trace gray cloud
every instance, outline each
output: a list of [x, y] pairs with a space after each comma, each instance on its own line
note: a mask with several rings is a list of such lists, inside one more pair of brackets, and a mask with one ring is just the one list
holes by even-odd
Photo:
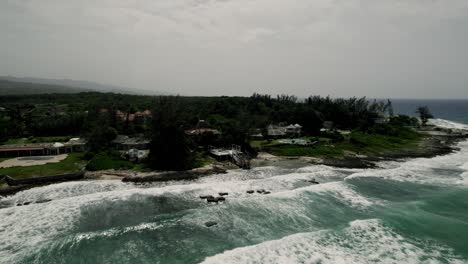
[[108, 0], [86, 0], [74, 1], [52, 0], [5, 0], [0, 3], [0, 75], [7, 75], [80, 79], [192, 95], [249, 95], [254, 92], [271, 93], [287, 93], [305, 96], [312, 94], [343, 96], [451, 98], [468, 98], [468, 2], [464, 0], [315, 0]]

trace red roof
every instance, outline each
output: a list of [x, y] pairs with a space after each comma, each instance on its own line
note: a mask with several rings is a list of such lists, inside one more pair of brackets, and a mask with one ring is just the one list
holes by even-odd
[[36, 147], [27, 146], [23, 147], [8, 147], [4, 148], [0, 147], [0, 152], [11, 151], [25, 151], [38, 150], [42, 150], [46, 148], [42, 147]]

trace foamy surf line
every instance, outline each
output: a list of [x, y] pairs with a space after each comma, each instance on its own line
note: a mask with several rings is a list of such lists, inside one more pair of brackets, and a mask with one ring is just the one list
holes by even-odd
[[[400, 162], [387, 162], [379, 163], [381, 168], [364, 170], [352, 174], [346, 177], [345, 181], [351, 180], [355, 178], [368, 177], [374, 177], [396, 181], [443, 185], [454, 185], [466, 183], [464, 180], [468, 171], [468, 140], [457, 144], [459, 150], [453, 153], [441, 156], [430, 158], [415, 158]], [[441, 170], [451, 171], [452, 175], [440, 175]]]
[[452, 129], [468, 130], [468, 125], [466, 124], [456, 122], [448, 120], [442, 119], [430, 119], [428, 123], [438, 127]]
[[[325, 230], [316, 232], [296, 234], [279, 239], [265, 242], [256, 245], [238, 248], [207, 258], [202, 263], [206, 264], [217, 263], [323, 263], [418, 263], [424, 262], [435, 263], [446, 261], [450, 263], [463, 263], [458, 257], [453, 254], [451, 249], [440, 246], [435, 247], [419, 246], [403, 237], [384, 225], [376, 219], [358, 220], [349, 223], [349, 226], [339, 231]], [[441, 251], [446, 252], [441, 257]]]

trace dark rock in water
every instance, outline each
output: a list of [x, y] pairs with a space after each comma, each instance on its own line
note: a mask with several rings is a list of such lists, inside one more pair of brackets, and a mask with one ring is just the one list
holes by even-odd
[[207, 202], [210, 203], [218, 203], [218, 199], [213, 197], [214, 196], [211, 196], [207, 197]]
[[314, 184], [319, 184], [319, 182], [318, 182], [314, 179], [307, 181]]
[[18, 204], [15, 206], [23, 206], [23, 204]]
[[248, 190], [247, 193], [249, 194], [253, 194], [254, 192], [254, 190]]
[[211, 221], [209, 221], [205, 223], [206, 228], [207, 227], [211, 227], [217, 225], [217, 222]]
[[271, 192], [269, 191], [267, 191], [262, 194], [271, 194]]
[[264, 193], [266, 191], [263, 189], [259, 189], [261, 190], [257, 190], [257, 193]]
[[226, 199], [227, 198], [220, 196], [222, 197], [217, 197], [216, 200], [219, 201], [225, 201]]
[[31, 204], [31, 202], [24, 202], [23, 205], [27, 205]]
[[200, 197], [199, 195], [200, 199], [207, 199], [209, 197], [213, 197], [210, 195], [200, 195]]
[[220, 196], [226, 196], [230, 193], [226, 192], [222, 192], [218, 193]]
[[45, 200], [41, 200], [34, 202], [39, 204], [42, 203], [46, 203], [52, 201], [51, 199], [43, 199]]

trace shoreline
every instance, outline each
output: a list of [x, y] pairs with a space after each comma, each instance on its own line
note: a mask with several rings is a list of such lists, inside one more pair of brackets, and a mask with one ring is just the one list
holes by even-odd
[[[403, 148], [371, 156], [361, 155], [354, 153], [345, 153], [345, 156], [341, 158], [324, 158], [304, 156], [276, 156], [266, 152], [260, 152], [257, 157], [251, 160], [252, 167], [258, 167], [272, 165], [285, 164], [293, 162], [305, 164], [323, 165], [341, 168], [351, 168], [355, 169], [378, 168], [377, 163], [381, 161], [404, 161], [405, 159], [420, 158], [429, 158], [452, 153], [459, 150], [455, 145], [464, 140], [468, 139], [468, 131], [449, 128], [444, 128], [433, 126], [429, 126], [418, 130], [424, 136], [416, 148]], [[142, 183], [193, 180], [206, 176], [225, 173], [229, 170], [239, 168], [229, 163], [216, 162], [205, 166], [186, 171], [156, 171], [144, 172], [111, 170], [105, 171], [86, 172], [83, 180], [119, 180], [125, 182]], [[48, 184], [38, 184], [36, 185], [0, 187], [0, 196], [4, 196], [13, 195], [18, 192], [29, 189], [43, 186]]]
[[339, 158], [324, 158], [304, 156], [278, 156], [265, 152], [260, 152], [257, 158], [252, 160], [252, 164], [271, 163], [269, 162], [299, 161], [317, 165], [323, 165], [344, 168], [358, 169], [373, 168], [378, 168], [377, 163], [381, 161], [403, 161], [407, 159], [418, 158], [430, 158], [449, 154], [459, 150], [456, 146], [459, 142], [468, 139], [468, 132], [456, 129], [444, 128], [433, 126], [429, 126], [418, 130], [419, 133], [423, 134], [423, 137], [416, 148], [403, 148], [382, 153], [375, 155], [362, 155], [350, 152]]

